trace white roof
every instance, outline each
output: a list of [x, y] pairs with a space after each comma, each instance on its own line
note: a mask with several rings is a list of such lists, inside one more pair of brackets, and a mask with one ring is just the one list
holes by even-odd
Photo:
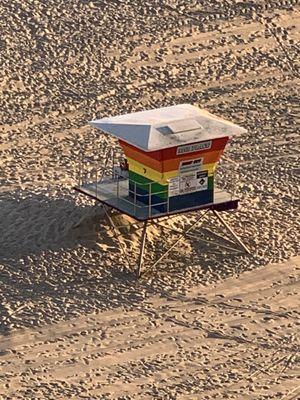
[[171, 147], [229, 136], [232, 137], [246, 132], [246, 130], [234, 124], [197, 107], [187, 104], [183, 104], [173, 106], [144, 111], [100, 119], [88, 122], [93, 126], [126, 142], [145, 151], [152, 151]]

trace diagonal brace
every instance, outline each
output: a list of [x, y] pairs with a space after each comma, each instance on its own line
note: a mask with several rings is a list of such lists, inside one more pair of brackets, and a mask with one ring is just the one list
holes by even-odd
[[213, 211], [212, 209], [213, 213], [221, 223], [232, 235], [241, 246], [246, 252], [246, 253], [250, 254], [251, 253], [249, 249], [248, 248], [237, 235], [227, 222], [214, 210]]
[[141, 243], [139, 259], [138, 267], [137, 272], [137, 277], [140, 277], [142, 270], [143, 261], [145, 249], [145, 245], [147, 236], [147, 229], [148, 221], [145, 221], [143, 227]]
[[202, 218], [206, 215], [209, 210], [207, 210], [197, 218], [197, 220], [184, 231], [182, 233], [179, 237], [173, 244], [169, 249], [164, 252], [161, 257], [160, 257], [152, 264], [151, 268], [155, 267], [162, 259], [166, 257], [167, 253], [168, 255], [172, 249], [176, 246], [178, 242], [182, 240], [190, 230], [195, 227]]

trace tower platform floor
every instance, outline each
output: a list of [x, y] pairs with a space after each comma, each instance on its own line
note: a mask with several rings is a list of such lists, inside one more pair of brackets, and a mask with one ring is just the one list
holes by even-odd
[[209, 209], [217, 211], [225, 211], [235, 209], [238, 207], [238, 199], [225, 191], [215, 188], [213, 202], [208, 204], [185, 208], [181, 208], [177, 210], [162, 212], [156, 204], [149, 205], [133, 199], [133, 197], [128, 194], [129, 183], [128, 179], [111, 179], [105, 181], [82, 184], [74, 187], [74, 190], [100, 202], [140, 221], [145, 221], [181, 213], [185, 213], [201, 209]]

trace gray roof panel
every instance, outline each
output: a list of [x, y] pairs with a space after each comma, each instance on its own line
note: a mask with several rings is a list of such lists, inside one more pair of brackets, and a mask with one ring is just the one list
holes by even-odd
[[145, 151], [153, 151], [201, 141], [210, 140], [227, 136], [236, 136], [246, 132], [246, 130], [230, 122], [197, 107], [187, 104], [178, 105], [149, 110], [91, 121], [91, 125], [107, 133], [133, 145]]

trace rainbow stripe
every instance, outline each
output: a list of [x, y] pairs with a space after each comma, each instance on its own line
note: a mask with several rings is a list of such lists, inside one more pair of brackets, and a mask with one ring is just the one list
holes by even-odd
[[[191, 206], [213, 202], [214, 176], [216, 166], [223, 152], [228, 140], [228, 137], [212, 140], [210, 148], [177, 155], [177, 147], [148, 152], [139, 149], [130, 144], [120, 140], [120, 144], [123, 150], [129, 165], [129, 184], [130, 196], [136, 196], [138, 200], [144, 203], [153, 205], [163, 203], [167, 201], [169, 190], [169, 179], [181, 176], [184, 172], [182, 165], [183, 162], [198, 162], [194, 170], [207, 172], [207, 188], [201, 190], [175, 196], [169, 198], [170, 206], [174, 210]], [[189, 171], [189, 165], [186, 170]]]
[[[179, 172], [178, 169], [165, 172], [161, 172], [144, 165], [139, 162], [129, 158], [127, 159], [129, 166], [129, 170], [134, 172], [139, 175], [148, 179], [154, 182], [157, 182], [163, 185], [167, 184], [169, 179], [178, 176]], [[216, 162], [211, 164], [200, 165], [200, 170], [204, 171], [208, 171], [208, 175], [211, 176], [213, 175], [216, 167]]]

